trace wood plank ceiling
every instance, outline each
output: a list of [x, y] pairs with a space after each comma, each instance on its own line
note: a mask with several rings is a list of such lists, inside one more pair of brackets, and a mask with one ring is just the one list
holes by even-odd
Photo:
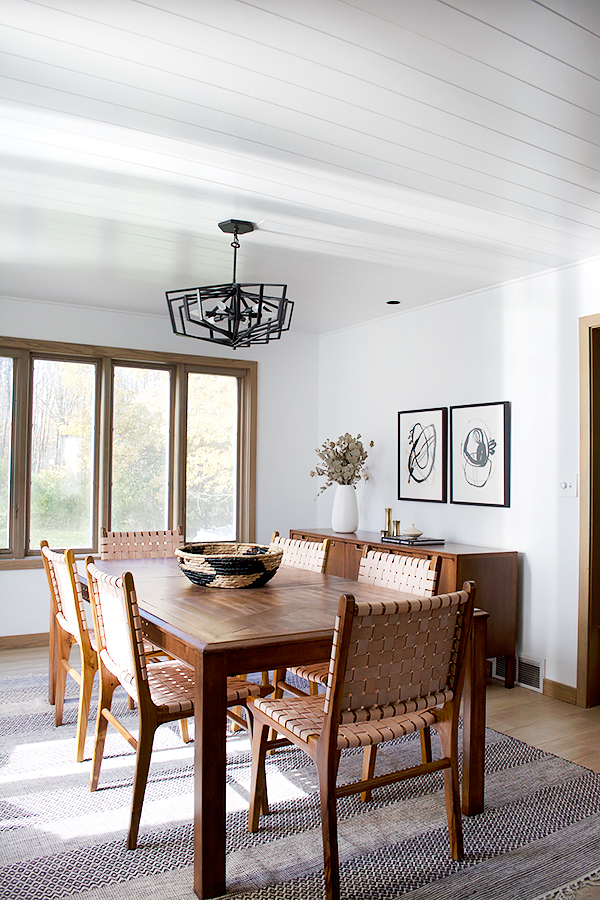
[[230, 281], [233, 251], [216, 223], [233, 216], [259, 223], [259, 231], [242, 238], [237, 274], [242, 281], [286, 282], [295, 306], [293, 331], [320, 334], [571, 263], [600, 254], [600, 0], [204, 0], [6, 0], [2, 5], [2, 294], [10, 296], [140, 312], [167, 318], [164, 290]]

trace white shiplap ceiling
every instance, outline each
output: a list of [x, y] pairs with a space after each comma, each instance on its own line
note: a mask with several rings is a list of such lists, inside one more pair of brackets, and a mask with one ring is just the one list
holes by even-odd
[[[164, 290], [230, 281], [232, 261], [230, 238], [216, 227], [223, 218], [250, 219], [260, 230], [242, 238], [237, 277], [246, 281], [287, 282], [289, 295], [296, 303], [292, 330], [322, 333], [595, 256], [600, 252], [600, 0], [166, 0], [5, 0], [0, 7], [2, 30], [2, 294], [160, 315], [169, 328]], [[386, 300], [402, 300], [401, 307], [386, 306]]]

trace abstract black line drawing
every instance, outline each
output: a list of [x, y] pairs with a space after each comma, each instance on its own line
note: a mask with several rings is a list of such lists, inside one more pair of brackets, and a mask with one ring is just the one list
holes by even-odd
[[399, 499], [447, 502], [447, 408], [403, 411], [398, 413], [398, 495]]
[[408, 436], [409, 454], [407, 466], [409, 483], [412, 480], [422, 484], [431, 476], [435, 460], [436, 442], [437, 436], [434, 424], [424, 425], [418, 421], [411, 429]]
[[451, 483], [451, 503], [496, 506], [510, 506], [510, 473], [509, 469], [510, 455], [510, 402], [504, 401], [495, 403], [450, 407], [451, 457], [450, 467]]
[[496, 442], [488, 432], [485, 422], [478, 425], [473, 424], [466, 436], [462, 445], [463, 465], [463, 470], [466, 482], [474, 487], [481, 488], [486, 485], [491, 475], [493, 466], [493, 458], [496, 447]]

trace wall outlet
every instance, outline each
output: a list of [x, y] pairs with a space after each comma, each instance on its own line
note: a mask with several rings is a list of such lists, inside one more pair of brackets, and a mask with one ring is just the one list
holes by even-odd
[[578, 496], [578, 474], [570, 474], [568, 475], [559, 475], [558, 480], [559, 493], [563, 496], [576, 497]]

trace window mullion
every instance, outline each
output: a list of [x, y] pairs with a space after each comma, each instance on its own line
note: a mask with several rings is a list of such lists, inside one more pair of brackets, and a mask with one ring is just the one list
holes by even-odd
[[187, 437], [187, 366], [179, 365], [175, 367], [174, 378], [173, 430], [172, 455], [173, 464], [172, 471], [171, 512], [173, 519], [172, 527], [176, 528], [180, 525], [186, 528], [186, 473]]
[[13, 555], [19, 558], [24, 558], [27, 538], [28, 518], [27, 514], [28, 504], [28, 480], [30, 451], [29, 432], [31, 416], [31, 356], [27, 352], [14, 355], [13, 412], [12, 477], [13, 500], [11, 504], [10, 523], [11, 543]]
[[108, 358], [103, 358], [101, 366], [99, 391], [100, 395], [99, 430], [98, 495], [98, 515], [97, 532], [95, 538], [95, 546], [98, 539], [98, 533], [101, 525], [111, 530], [111, 484], [112, 462], [112, 411], [113, 393], [112, 360]]

